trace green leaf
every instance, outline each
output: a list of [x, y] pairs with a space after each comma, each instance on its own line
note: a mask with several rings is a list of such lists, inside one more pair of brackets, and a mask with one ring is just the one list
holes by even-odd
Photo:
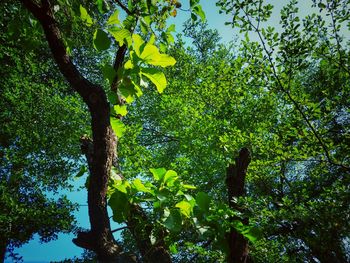
[[130, 183], [128, 181], [124, 180], [123, 181], [119, 181], [119, 182], [115, 187], [118, 191], [123, 193], [128, 194], [131, 187]]
[[103, 6], [103, 0], [96, 0], [95, 2], [97, 5], [99, 11], [102, 15], [104, 13]]
[[102, 51], [107, 49], [110, 47], [111, 41], [109, 38], [107, 33], [100, 29], [97, 29], [94, 34], [93, 38], [93, 42], [95, 49], [99, 50], [97, 51]]
[[111, 85], [113, 81], [117, 74], [117, 73], [111, 65], [107, 64], [106, 64], [102, 67], [101, 71], [102, 70], [103, 77], [108, 80], [109, 84]]
[[174, 243], [170, 245], [169, 248], [169, 249], [172, 254], [177, 254], [178, 252], [176, 243]]
[[178, 176], [176, 172], [172, 170], [168, 170], [165, 174], [164, 179], [163, 178], [164, 183], [168, 185], [169, 186], [173, 186], [175, 181], [178, 179]]
[[86, 25], [91, 26], [93, 24], [93, 20], [92, 19], [85, 8], [81, 5], [80, 6], [80, 16], [82, 20], [82, 21], [86, 23]]
[[201, 6], [202, 5], [195, 5], [193, 8], [193, 12], [199, 16], [202, 20], [203, 21], [205, 21], [206, 17], [204, 12]]
[[128, 216], [130, 211], [130, 207], [128, 199], [126, 194], [119, 191], [115, 191], [111, 196], [111, 197], [108, 202], [108, 203], [111, 208], [113, 212], [113, 219], [115, 222], [122, 223]]
[[188, 218], [191, 216], [192, 207], [190, 203], [190, 202], [184, 200], [180, 202], [175, 205], [175, 207], [179, 208], [181, 213], [182, 214]]
[[147, 44], [144, 48], [142, 52], [139, 57], [146, 63], [157, 66], [165, 67], [169, 66], [173, 66], [176, 62], [174, 58], [170, 56], [165, 54], [161, 54], [156, 46], [149, 44]]
[[175, 24], [171, 24], [167, 29], [166, 31], [169, 32], [175, 32], [176, 31], [175, 26]]
[[145, 186], [139, 178], [135, 179], [132, 184], [132, 185], [136, 191], [141, 192], [151, 192], [151, 190], [146, 188]]
[[203, 192], [199, 192], [196, 197], [196, 201], [199, 208], [203, 211], [207, 213], [209, 212], [210, 199], [209, 195]]
[[198, 4], [200, 1], [201, 0], [190, 0], [190, 7], [194, 7], [193, 6]]
[[192, 186], [194, 185], [183, 184], [182, 187], [186, 188], [184, 189], [189, 189], [193, 190], [197, 188], [198, 187]]
[[162, 93], [166, 87], [167, 84], [165, 76], [163, 72], [155, 68], [142, 68], [141, 74], [149, 79], [156, 87], [159, 93]]
[[120, 25], [119, 15], [119, 11], [117, 8], [116, 10], [109, 18], [107, 22], [107, 25]]
[[150, 171], [153, 175], [154, 180], [157, 181], [161, 180], [163, 178], [167, 171], [165, 168], [156, 168], [158, 169], [151, 168]]
[[127, 110], [127, 106], [125, 105], [116, 105], [113, 107], [117, 115], [118, 114], [122, 116], [126, 116], [127, 112], [128, 112]]
[[118, 43], [121, 47], [124, 43], [130, 46], [132, 41], [131, 38], [131, 34], [129, 30], [123, 28], [113, 27], [109, 29], [108, 30]]
[[255, 242], [259, 240], [263, 237], [262, 233], [260, 229], [256, 227], [250, 227], [249, 231], [247, 232], [249, 233], [243, 233], [244, 236], [250, 241], [254, 243]]
[[114, 117], [111, 117], [110, 120], [112, 128], [118, 138], [122, 137], [124, 132], [125, 132], [126, 128], [123, 122], [120, 120]]
[[174, 209], [172, 210], [171, 210], [169, 215], [168, 215], [163, 224], [169, 231], [173, 232], [177, 232], [181, 231], [182, 221], [182, 219], [179, 210]]
[[143, 47], [145, 43], [141, 36], [137, 34], [133, 34], [132, 36], [133, 44], [133, 49], [138, 57], [142, 56], [141, 55], [142, 50], [143, 52]]
[[86, 165], [85, 167], [84, 165], [82, 166], [81, 167], [79, 171], [75, 177], [78, 178], [83, 176], [87, 171]]

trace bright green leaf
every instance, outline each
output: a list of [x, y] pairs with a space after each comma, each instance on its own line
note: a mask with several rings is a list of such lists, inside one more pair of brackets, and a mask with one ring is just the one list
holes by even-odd
[[107, 22], [107, 25], [120, 25], [119, 15], [119, 11], [117, 8], [116, 10], [109, 18]]
[[153, 175], [154, 180], [157, 181], [161, 180], [164, 176], [166, 173], [167, 172], [165, 168], [155, 168], [157, 169], [151, 168], [150, 171]]
[[190, 202], [184, 200], [180, 202], [175, 205], [175, 207], [179, 208], [181, 213], [182, 214], [188, 218], [191, 216], [192, 207], [190, 203]]
[[172, 170], [168, 170], [165, 174], [165, 175], [163, 179], [164, 183], [168, 185], [169, 186], [173, 186], [175, 181], [178, 179], [178, 176], [176, 172]]
[[133, 44], [133, 49], [138, 57], [142, 56], [141, 55], [142, 50], [143, 52], [143, 46], [145, 42], [144, 41], [141, 36], [137, 34], [133, 34], [132, 36]]
[[165, 76], [163, 72], [155, 68], [143, 68], [141, 72], [141, 74], [148, 78], [156, 87], [159, 93], [162, 93], [166, 87], [167, 84]]
[[202, 20], [203, 21], [205, 21], [206, 17], [204, 12], [201, 6], [202, 5], [195, 5], [193, 8], [193, 12], [199, 16]]
[[196, 187], [192, 185], [184, 184], [181, 186], [185, 188], [185, 189], [189, 189], [193, 190], [197, 188]]
[[127, 110], [127, 106], [125, 105], [116, 105], [113, 107], [117, 115], [118, 114], [122, 116], [126, 116], [127, 112], [128, 112]]
[[138, 178], [134, 180], [132, 184], [132, 185], [135, 189], [136, 191], [141, 192], [150, 192], [150, 189], [147, 189], [144, 184], [143, 184], [139, 178]]
[[125, 132], [126, 128], [123, 122], [120, 120], [114, 117], [111, 117], [110, 120], [112, 128], [118, 138], [122, 137], [124, 132]]
[[80, 16], [82, 20], [82, 21], [86, 23], [86, 25], [91, 26], [93, 23], [92, 19], [85, 8], [81, 5], [80, 6]]
[[132, 41], [131, 38], [131, 34], [129, 30], [123, 28], [113, 27], [108, 30], [118, 43], [120, 47], [121, 46], [125, 43], [129, 46], [130, 46]]

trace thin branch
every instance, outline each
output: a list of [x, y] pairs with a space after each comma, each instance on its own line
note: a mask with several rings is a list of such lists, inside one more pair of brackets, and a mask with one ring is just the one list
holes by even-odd
[[118, 231], [124, 230], [125, 229], [129, 229], [129, 227], [127, 226], [123, 226], [125, 227], [121, 227], [113, 230], [110, 232], [114, 233]]
[[266, 52], [268, 60], [274, 76], [282, 92], [284, 92], [300, 114], [320, 144], [329, 163], [333, 165], [342, 167], [348, 171], [350, 171], [350, 167], [344, 166], [343, 164], [339, 164], [333, 161], [329, 153], [329, 152], [328, 148], [319, 135], [314, 127], [311, 123], [309, 119], [304, 112], [297, 101], [295, 100], [288, 90], [285, 89], [278, 75], [273, 62], [270, 52], [269, 52], [263, 37], [261, 34], [260, 29], [255, 26], [249, 18], [248, 14], [242, 9], [248, 19], [249, 24], [250, 24], [257, 34], [265, 52]]
[[132, 13], [120, 0], [115, 0], [118, 5], [128, 14], [126, 15], [133, 15], [133, 11]]
[[70, 84], [79, 94], [88, 105], [91, 106], [96, 103], [98, 99], [96, 95], [94, 98], [90, 98], [90, 94], [95, 93], [101, 96], [104, 92], [102, 87], [93, 84], [83, 77], [76, 67], [73, 63], [71, 58], [67, 52], [60, 30], [57, 25], [58, 24], [53, 15], [50, 4], [47, 0], [43, 0], [41, 7], [36, 4], [30, 0], [20, 0], [23, 4], [34, 16], [38, 20], [42, 26], [44, 30], [45, 35], [53, 56], [61, 72]]

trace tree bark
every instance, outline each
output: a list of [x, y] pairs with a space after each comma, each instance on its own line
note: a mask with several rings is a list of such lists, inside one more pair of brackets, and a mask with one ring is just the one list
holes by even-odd
[[[228, 194], [228, 202], [231, 209], [236, 210], [241, 210], [233, 200], [245, 194], [244, 186], [247, 169], [251, 159], [249, 150], [246, 148], [242, 148], [239, 153], [239, 156], [235, 160], [235, 164], [230, 164], [227, 169], [226, 182]], [[242, 234], [238, 233], [233, 227], [227, 235], [227, 240], [229, 248], [229, 254], [226, 262], [233, 263], [244, 263], [249, 262], [248, 253], [248, 243]], [[243, 222], [244, 224], [248, 224], [248, 219], [244, 219]], [[237, 218], [232, 218], [233, 221]]]
[[89, 216], [91, 228], [90, 232], [81, 232], [73, 242], [78, 246], [95, 251], [100, 261], [105, 262], [136, 262], [131, 257], [123, 256], [120, 248], [117, 244], [111, 231], [107, 208], [106, 196], [108, 181], [114, 153], [115, 139], [110, 123], [110, 106], [103, 88], [90, 82], [82, 76], [72, 61], [66, 50], [60, 31], [56, 22], [48, 0], [42, 0], [40, 5], [30, 0], [21, 0], [24, 6], [32, 13], [42, 26], [52, 54], [61, 72], [65, 78], [73, 88], [82, 98], [87, 105], [91, 115], [91, 123], [93, 138], [93, 149], [89, 158], [90, 181], [88, 189], [88, 200]]
[[[105, 93], [101, 87], [90, 82], [82, 76], [75, 66], [66, 50], [61, 34], [52, 12], [49, 0], [42, 0], [40, 5], [31, 0], [21, 0], [23, 4], [36, 18], [41, 23], [52, 54], [60, 70], [63, 75], [73, 88], [82, 98], [87, 105], [91, 115], [92, 139], [85, 137], [81, 137], [81, 147], [82, 153], [86, 156], [90, 173], [88, 189], [88, 201], [89, 215], [91, 230], [87, 232], [79, 232], [77, 236], [73, 241], [76, 245], [86, 249], [93, 250], [97, 255], [100, 262], [136, 262], [135, 256], [127, 255], [123, 253], [114, 238], [111, 230], [109, 217], [107, 211], [107, 203], [106, 196], [111, 167], [117, 156], [116, 149], [117, 145], [117, 141], [110, 124], [110, 106]], [[147, 221], [146, 215], [139, 206], [135, 206], [132, 214], [127, 222], [134, 236], [140, 250], [142, 256], [145, 262], [159, 262], [170, 263], [171, 259], [162, 239], [160, 244], [152, 245], [149, 236], [151, 235], [152, 227], [146, 227], [146, 232], [142, 231], [141, 223], [137, 220], [141, 219]], [[118, 51], [115, 60], [114, 67], [117, 72], [122, 65], [127, 47], [123, 45]], [[111, 85], [111, 89], [116, 92], [117, 88], [118, 79], [116, 78]], [[123, 103], [119, 97], [119, 104]]]

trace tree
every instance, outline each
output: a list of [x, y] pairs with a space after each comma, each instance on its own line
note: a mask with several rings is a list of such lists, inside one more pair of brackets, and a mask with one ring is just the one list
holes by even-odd
[[[175, 16], [181, 5], [175, 1], [127, 1], [84, 3], [58, 2], [52, 5], [45, 0], [40, 3], [28, 0], [21, 0], [42, 26], [51, 51], [62, 74], [84, 101], [91, 116], [92, 137], [81, 136], [81, 149], [87, 160], [90, 175], [87, 182], [91, 231], [79, 233], [73, 243], [96, 253], [99, 260], [106, 262], [134, 262], [141, 258], [145, 262], [199, 262], [218, 261], [241, 262], [249, 259], [258, 262], [298, 262], [302, 261], [345, 262], [350, 257], [346, 247], [349, 234], [349, 203], [348, 115], [349, 76], [348, 45], [342, 42], [339, 26], [350, 20], [347, 1], [314, 2], [322, 12], [328, 11], [332, 29], [326, 27], [322, 16], [310, 15], [301, 22], [297, 15], [296, 1], [291, 1], [281, 12], [282, 33], [276, 33], [273, 28], [261, 28], [271, 14], [272, 6], [261, 1], [217, 1], [223, 11], [233, 15], [232, 25], [240, 27], [242, 31], [257, 33], [261, 43], [249, 41], [248, 33], [240, 45], [228, 47], [216, 45], [218, 34], [202, 25], [187, 24], [185, 32], [194, 42], [193, 48], [187, 48], [180, 36], [175, 45], [171, 47], [173, 26], [165, 27], [165, 19], [170, 15]], [[124, 246], [116, 243], [109, 222], [107, 203], [113, 210], [113, 220], [123, 224]], [[87, 54], [91, 55], [90, 63], [101, 64], [102, 77], [93, 78], [99, 72], [86, 70], [83, 61]], [[193, 20], [198, 16], [203, 18], [203, 13], [197, 1], [189, 1]], [[126, 18], [120, 23], [118, 8], [125, 11]], [[112, 62], [110, 47], [118, 47]], [[163, 71], [158, 67], [166, 67], [168, 86]], [[158, 97], [153, 86], [164, 95]], [[76, 18], [75, 23], [69, 22], [69, 17]], [[79, 59], [73, 60], [73, 55], [78, 55]], [[77, 43], [79, 34], [83, 38]]]
[[[39, 234], [41, 241], [46, 242], [56, 238], [58, 232], [70, 232], [74, 230], [74, 218], [72, 213], [77, 207], [63, 196], [57, 198], [47, 197], [48, 192], [57, 194], [60, 189], [70, 189], [69, 178], [79, 170], [80, 151], [73, 144], [85, 130], [86, 124], [86, 115], [81, 108], [81, 102], [78, 97], [74, 95], [66, 84], [54, 70], [55, 66], [52, 60], [47, 58], [46, 46], [39, 42], [33, 33], [31, 40], [27, 37], [39, 27], [34, 20], [31, 20], [23, 9], [19, 9], [19, 4], [6, 1], [1, 7], [1, 30], [9, 33], [0, 35], [1, 46], [0, 51], [1, 56], [0, 105], [1, 109], [0, 118], [1, 123], [0, 136], [0, 193], [1, 197], [0, 206], [0, 259], [4, 260], [6, 250], [14, 257], [13, 249], [27, 243], [35, 233]], [[21, 28], [17, 26], [18, 18], [28, 27]]]
[[[124, 254], [112, 235], [107, 208], [107, 191], [112, 165], [117, 166], [116, 159], [116, 138], [112, 128], [113, 126], [117, 136], [122, 136], [123, 125], [120, 119], [125, 109], [124, 102], [141, 93], [140, 84], [145, 78], [150, 80], [155, 85], [159, 92], [162, 92], [166, 85], [165, 75], [153, 65], [163, 67], [173, 65], [176, 61], [169, 56], [160, 53], [157, 47], [153, 45], [154, 37], [149, 35], [145, 29], [152, 30], [152, 23], [156, 25], [156, 30], [162, 31], [165, 26], [165, 19], [170, 15], [176, 16], [176, 9], [181, 5], [176, 1], [163, 1], [157, 4], [147, 1], [134, 2], [129, 0], [128, 6], [121, 1], [111, 2], [97, 1], [97, 8], [80, 6], [74, 3], [59, 1], [53, 5], [47, 0], [39, 2], [28, 0], [23, 0], [22, 3], [41, 25], [52, 54], [61, 72], [66, 80], [81, 97], [87, 106], [91, 116], [91, 128], [92, 138], [82, 137], [82, 150], [87, 159], [90, 174], [88, 184], [88, 201], [91, 230], [87, 232], [79, 232], [74, 242], [78, 246], [95, 251], [100, 261], [109, 262], [118, 260], [125, 261], [136, 261], [132, 257]], [[72, 29], [69, 24], [69, 17], [80, 20], [79, 23], [84, 22], [84, 26], [94, 28], [93, 45], [95, 49], [101, 52], [108, 49], [112, 43], [105, 29], [114, 39], [113, 44], [118, 46], [113, 65], [106, 63], [103, 69], [105, 77], [110, 81], [109, 99], [103, 86], [90, 81], [73, 61], [70, 46], [74, 39], [69, 34]], [[161, 261], [170, 261], [168, 252], [161, 246], [154, 248], [150, 254], [147, 249], [143, 255], [146, 259], [151, 261], [158, 255]], [[127, 17], [122, 24], [118, 16], [119, 10], [111, 11], [103, 29], [98, 22], [103, 21], [105, 11], [110, 8], [115, 9], [116, 5], [126, 13]], [[191, 1], [192, 17], [204, 16], [203, 12], [198, 4], [198, 1]], [[134, 231], [135, 237], [140, 246], [141, 251], [149, 246], [149, 241], [144, 239], [139, 232]], [[148, 40], [148, 44], [137, 34], [132, 33], [139, 24], [144, 35]], [[143, 215], [141, 207], [136, 206], [132, 208], [134, 214]], [[169, 41], [171, 29], [164, 33], [164, 42]], [[133, 216], [128, 220], [132, 228], [137, 225]], [[128, 49], [129, 59], [124, 66], [124, 58]], [[78, 23], [73, 23], [74, 30], [79, 27]], [[111, 104], [117, 105], [111, 113]], [[152, 65], [146, 68], [145, 64]], [[94, 8], [93, 12], [87, 11]]]

